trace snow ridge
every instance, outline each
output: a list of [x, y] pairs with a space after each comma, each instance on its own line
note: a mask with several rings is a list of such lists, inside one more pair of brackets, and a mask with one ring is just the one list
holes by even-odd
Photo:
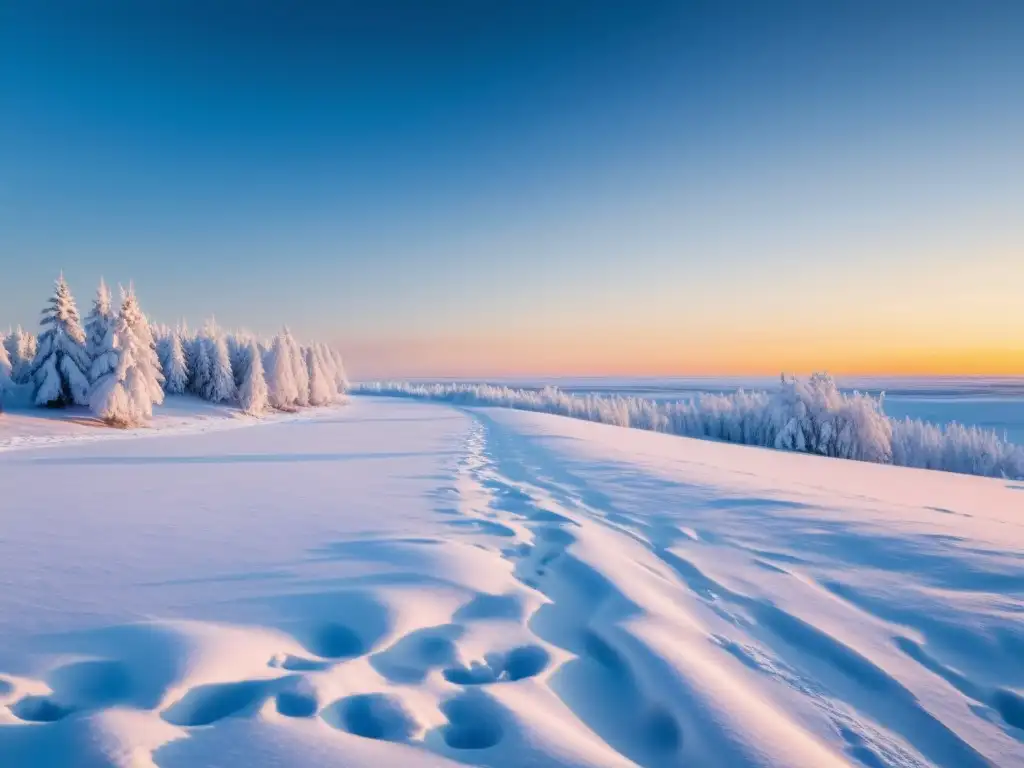
[[879, 463], [1011, 479], [1024, 479], [1024, 447], [1011, 443], [991, 431], [955, 423], [939, 426], [918, 420], [889, 418], [884, 412], [884, 396], [840, 392], [833, 379], [822, 373], [807, 378], [783, 377], [779, 390], [700, 394], [691, 400], [668, 402], [616, 395], [568, 394], [553, 386], [535, 390], [487, 384], [419, 384], [400, 382], [365, 383], [354, 386], [355, 394], [425, 399], [471, 406], [493, 406], [556, 414], [601, 423], [700, 438]]

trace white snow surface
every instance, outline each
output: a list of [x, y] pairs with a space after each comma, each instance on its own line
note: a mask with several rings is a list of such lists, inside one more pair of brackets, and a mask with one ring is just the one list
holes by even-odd
[[[248, 428], [199, 431], [193, 418], [117, 440], [87, 440], [42, 448], [26, 438], [0, 456], [0, 766], [163, 766], [626, 766], [1007, 766], [1024, 764], [1024, 484], [840, 460], [676, 437], [543, 414], [392, 399], [355, 398], [351, 404]], [[8, 441], [28, 416], [0, 415]]]

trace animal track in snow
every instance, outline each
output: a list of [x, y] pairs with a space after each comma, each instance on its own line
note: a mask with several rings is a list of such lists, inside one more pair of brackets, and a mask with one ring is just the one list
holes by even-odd
[[455, 659], [456, 653], [454, 641], [463, 634], [463, 628], [457, 625], [451, 624], [442, 626], [425, 628], [411, 632], [389, 648], [370, 657], [370, 663], [378, 673], [393, 683], [409, 684], [422, 683], [430, 669], [449, 664]]
[[306, 638], [306, 644], [309, 650], [318, 656], [329, 659], [335, 659], [355, 657], [361, 655], [365, 652], [364, 643], [357, 633], [347, 626], [336, 623], [325, 623], [314, 628]]
[[200, 686], [191, 690], [178, 702], [162, 714], [164, 719], [171, 724], [189, 727], [210, 725], [222, 719], [236, 715], [248, 714], [256, 710], [271, 694], [276, 681], [272, 680], [260, 680], [213, 684]]
[[73, 710], [56, 703], [50, 697], [39, 695], [31, 695], [23, 698], [11, 705], [10, 709], [15, 716], [26, 722], [45, 723], [55, 722], [72, 714]]
[[288, 717], [299, 718], [312, 717], [319, 709], [319, 701], [315, 690], [304, 677], [295, 676], [282, 682], [291, 684], [276, 694], [275, 701], [276, 709], [281, 714]]
[[325, 709], [321, 716], [329, 725], [357, 736], [372, 739], [397, 742], [407, 741], [420, 730], [420, 726], [398, 697], [381, 693], [355, 695], [339, 700]]
[[443, 739], [449, 747], [459, 750], [483, 750], [497, 745], [504, 738], [503, 715], [497, 705], [488, 697], [471, 693], [457, 697], [446, 702], [441, 708], [450, 723], [442, 729]]
[[483, 685], [502, 682], [510, 682], [534, 677], [545, 669], [550, 661], [550, 654], [542, 647], [535, 644], [512, 649], [506, 652], [488, 654], [483, 662], [473, 662], [468, 666], [447, 668], [443, 673], [446, 680], [457, 685]]

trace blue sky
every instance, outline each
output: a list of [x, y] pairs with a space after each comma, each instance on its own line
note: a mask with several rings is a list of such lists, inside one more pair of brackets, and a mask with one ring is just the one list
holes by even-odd
[[221, 322], [269, 332], [286, 321], [300, 334], [344, 342], [357, 375], [488, 375], [496, 373], [724, 373], [824, 367], [855, 372], [1024, 371], [1024, 5], [1012, 2], [782, 2], [776, 3], [464, 2], [215, 3], [29, 3], [7, 8], [0, 29], [0, 322], [33, 324], [56, 272], [63, 268], [84, 306], [97, 279], [134, 280], [147, 311], [159, 319], [218, 317]]

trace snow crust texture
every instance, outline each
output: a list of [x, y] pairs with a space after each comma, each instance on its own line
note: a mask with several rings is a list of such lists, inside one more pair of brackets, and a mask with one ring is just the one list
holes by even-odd
[[0, 456], [0, 480], [9, 490], [0, 535], [0, 764], [4, 766], [610, 766], [1012, 766], [1024, 761], [1023, 485], [1016, 483], [691, 440], [541, 414], [358, 397], [344, 410], [321, 409], [300, 420], [240, 429], [9, 452]]

